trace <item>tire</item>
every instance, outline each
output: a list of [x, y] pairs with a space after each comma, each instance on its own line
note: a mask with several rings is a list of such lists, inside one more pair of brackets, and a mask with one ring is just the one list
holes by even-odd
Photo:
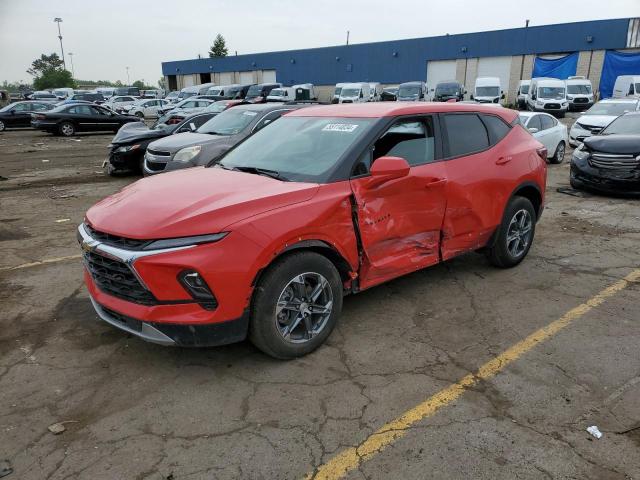
[[63, 136], [67, 137], [72, 136], [75, 134], [75, 129], [74, 125], [70, 122], [64, 122], [59, 125], [59, 133]]
[[[343, 298], [342, 281], [336, 267], [326, 257], [314, 252], [304, 251], [289, 254], [273, 263], [262, 276], [255, 290], [251, 306], [251, 316], [249, 330], [249, 339], [259, 349], [268, 355], [280, 359], [289, 359], [306, 355], [320, 346], [330, 334], [336, 324], [341, 311]], [[276, 311], [279, 305], [286, 304], [290, 306]], [[314, 292], [318, 292], [315, 301], [310, 297]]]
[[556, 152], [555, 150], [554, 156], [549, 159], [549, 162], [553, 164], [561, 164], [564, 160], [565, 155], [566, 151], [566, 146], [564, 141], [560, 141], [556, 148]]
[[142, 111], [141, 113], [140, 111], [135, 113], [135, 116], [141, 119], [144, 119], [144, 115]]
[[6, 130], [6, 126], [4, 122], [2, 121], [0, 121], [0, 132], [2, 132]]
[[[519, 264], [526, 256], [533, 242], [535, 234], [536, 218], [536, 214], [531, 201], [524, 197], [516, 196], [510, 202], [505, 211], [502, 222], [498, 229], [497, 236], [492, 246], [487, 249], [487, 256], [491, 264], [500, 268], [510, 268]], [[523, 224], [523, 216], [525, 220]]]

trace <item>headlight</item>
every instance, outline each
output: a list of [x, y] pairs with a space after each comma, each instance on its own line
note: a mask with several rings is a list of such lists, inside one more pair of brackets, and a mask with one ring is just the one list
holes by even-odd
[[583, 160], [589, 157], [589, 153], [585, 150], [584, 145], [585, 144], [581, 144], [574, 150], [573, 155], [574, 157], [579, 160]]
[[200, 244], [217, 242], [226, 236], [229, 232], [222, 232], [222, 233], [185, 237], [166, 239], [156, 240], [151, 242], [144, 247], [144, 250], [155, 250], [191, 246]]
[[566, 98], [569, 100], [573, 100], [574, 98], [573, 96], [569, 95], [568, 94]]
[[182, 149], [178, 151], [174, 157], [173, 161], [184, 162], [188, 162], [199, 154], [201, 150], [201, 146], [197, 145], [195, 146], [187, 147]]
[[543, 106], [544, 104], [545, 103], [539, 100], [537, 102], [536, 100], [536, 105], [539, 106]]
[[128, 146], [122, 146], [116, 149], [116, 152], [119, 153], [123, 153], [138, 149], [141, 146], [138, 144], [134, 145]]
[[562, 106], [568, 106], [568, 102], [564, 102], [563, 101]]

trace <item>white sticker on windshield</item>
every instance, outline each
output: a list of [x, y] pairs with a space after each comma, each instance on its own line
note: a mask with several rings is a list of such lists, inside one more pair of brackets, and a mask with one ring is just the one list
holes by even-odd
[[243, 114], [248, 116], [252, 116], [252, 117], [257, 115], [257, 112], [251, 111], [246, 111], [244, 112], [243, 113]]
[[322, 131], [326, 131], [341, 132], [351, 133], [357, 129], [359, 125], [351, 124], [327, 124], [322, 130]]

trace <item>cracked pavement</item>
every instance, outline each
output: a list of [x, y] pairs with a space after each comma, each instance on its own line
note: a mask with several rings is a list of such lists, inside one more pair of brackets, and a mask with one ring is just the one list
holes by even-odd
[[[7, 459], [15, 471], [7, 479], [300, 479], [345, 448], [357, 446], [382, 425], [471, 372], [535, 330], [551, 322], [640, 265], [640, 201], [595, 196], [576, 197], [555, 192], [558, 186], [568, 186], [568, 163], [549, 166], [547, 205], [528, 258], [514, 270], [494, 270], [481, 255], [470, 254], [345, 299], [341, 321], [325, 346], [305, 358], [284, 362], [268, 358], [246, 343], [211, 349], [177, 349], [147, 344], [97, 320], [83, 285], [79, 259], [0, 273], [0, 463]], [[405, 436], [346, 475], [350, 479], [423, 478], [550, 479], [640, 479], [640, 285], [634, 283], [487, 381], [480, 382], [433, 416], [411, 427]], [[89, 206], [137, 177], [108, 178], [99, 172], [111, 135], [80, 135], [77, 142], [23, 129], [0, 135], [0, 175], [10, 178], [0, 184], [0, 268], [78, 253], [74, 230]], [[597, 425], [605, 436], [598, 441], [585, 431], [589, 425]], [[55, 436], [46, 427], [63, 421], [67, 431]]]

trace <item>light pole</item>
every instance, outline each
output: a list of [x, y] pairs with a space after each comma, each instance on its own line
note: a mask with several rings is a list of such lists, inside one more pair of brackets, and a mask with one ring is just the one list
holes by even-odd
[[53, 21], [57, 23], [59, 35], [58, 36], [60, 43], [62, 55], [63, 66], [66, 71], [66, 64], [63, 47], [62, 38], [60, 27], [60, 23], [62, 23], [63, 19], [59, 17], [55, 17]]
[[72, 72], [72, 78], [75, 78], [74, 66], [73, 61], [73, 52], [69, 52], [68, 55], [70, 56]]
[[131, 85], [130, 84], [129, 72], [129, 68], [127, 65], [126, 69], [127, 77], [127, 86]]

